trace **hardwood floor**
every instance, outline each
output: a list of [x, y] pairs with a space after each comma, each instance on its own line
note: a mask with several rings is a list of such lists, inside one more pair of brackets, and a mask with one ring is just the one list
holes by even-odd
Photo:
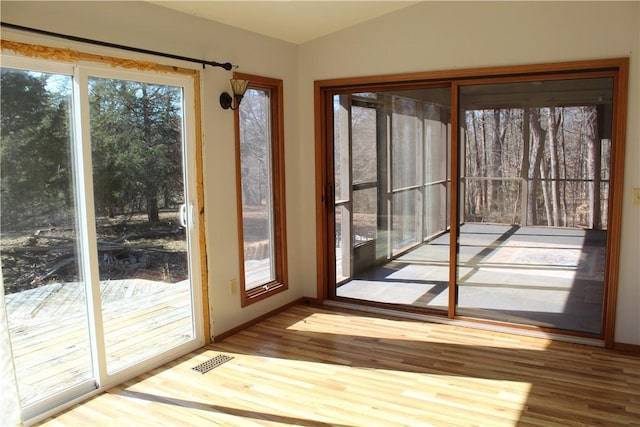
[[[298, 305], [289, 309], [220, 342], [208, 346], [110, 390], [45, 421], [46, 426], [81, 425], [137, 426], [152, 425], [225, 425], [380, 426], [384, 425], [491, 426], [560, 426], [573, 425], [640, 426], [640, 356], [599, 348], [448, 325], [428, 323], [352, 311]], [[203, 375], [190, 368], [220, 354], [234, 358]]]

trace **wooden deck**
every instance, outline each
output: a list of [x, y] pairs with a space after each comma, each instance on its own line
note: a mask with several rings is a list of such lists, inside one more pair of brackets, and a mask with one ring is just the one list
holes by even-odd
[[[23, 405], [28, 405], [51, 393], [56, 392], [93, 377], [84, 289], [82, 284], [76, 283], [52, 284], [5, 296], [8, 314], [13, 353]], [[186, 281], [173, 284], [147, 280], [134, 279], [101, 282], [101, 291], [108, 371], [112, 373], [181, 343], [193, 336], [189, 285]]]
[[[298, 425], [303, 426], [559, 426], [576, 425], [609, 427], [640, 425], [640, 357], [599, 348], [440, 324], [435, 324], [351, 311], [303, 306], [295, 306], [216, 344], [210, 345], [112, 389], [45, 421], [44, 426], [92, 425], [169, 426], [189, 425], [262, 426]], [[192, 367], [220, 354], [234, 358], [203, 375], [193, 372]]]

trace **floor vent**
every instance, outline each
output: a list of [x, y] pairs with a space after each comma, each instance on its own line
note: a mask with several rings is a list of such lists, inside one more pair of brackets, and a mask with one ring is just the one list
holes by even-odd
[[204, 362], [191, 369], [202, 374], [203, 374], [215, 368], [232, 359], [233, 357], [221, 354], [217, 356]]

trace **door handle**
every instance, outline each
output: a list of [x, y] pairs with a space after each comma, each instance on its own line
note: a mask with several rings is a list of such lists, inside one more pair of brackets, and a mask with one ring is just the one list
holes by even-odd
[[186, 204], [182, 204], [180, 207], [180, 225], [185, 228], [187, 228], [187, 206]]

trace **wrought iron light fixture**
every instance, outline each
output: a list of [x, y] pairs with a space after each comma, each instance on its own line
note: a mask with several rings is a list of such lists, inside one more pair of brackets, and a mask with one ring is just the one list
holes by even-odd
[[233, 93], [233, 98], [228, 92], [223, 92], [220, 96], [220, 104], [223, 109], [237, 110], [246, 91], [249, 82], [248, 80], [234, 79], [230, 79], [230, 81]]

